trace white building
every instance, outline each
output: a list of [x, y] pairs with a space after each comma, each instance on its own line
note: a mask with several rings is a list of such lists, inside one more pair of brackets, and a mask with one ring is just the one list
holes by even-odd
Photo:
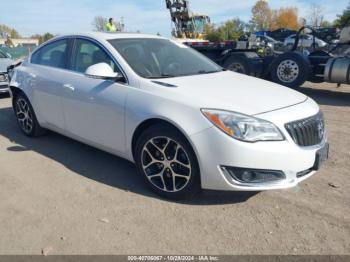
[[[38, 39], [22, 38], [20, 39], [11, 39], [12, 43], [13, 43], [14, 47], [23, 46], [37, 46], [39, 45], [39, 41]], [[0, 45], [5, 45], [6, 39], [4, 38], [0, 38]]]

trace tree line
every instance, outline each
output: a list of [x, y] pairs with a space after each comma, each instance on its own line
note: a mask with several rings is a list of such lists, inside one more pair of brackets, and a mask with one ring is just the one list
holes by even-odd
[[[251, 10], [251, 18], [249, 22], [246, 22], [238, 18], [231, 19], [219, 25], [211, 24], [206, 25], [205, 31], [208, 40], [213, 41], [238, 40], [243, 35], [248, 32], [250, 33], [263, 30], [274, 30], [280, 28], [286, 28], [296, 30], [305, 25], [310, 25], [316, 27], [329, 27], [333, 26], [338, 27], [342, 27], [350, 25], [350, 2], [343, 12], [337, 16], [336, 21], [328, 21], [324, 19], [323, 7], [317, 4], [312, 4], [309, 11], [308, 18], [299, 17], [298, 9], [295, 7], [286, 7], [275, 10], [271, 8], [266, 0], [258, 0]], [[21, 38], [20, 34], [17, 30], [6, 25], [0, 25], [0, 32], [3, 38], [6, 34], [7, 41], [7, 45], [11, 46], [11, 39], [17, 38]], [[97, 31], [104, 31], [105, 24], [107, 23], [107, 18], [100, 16], [94, 18], [92, 23], [93, 29]], [[38, 39], [40, 44], [54, 37], [54, 35], [48, 32], [44, 34], [38, 34], [31, 36], [31, 38]], [[123, 17], [120, 22], [115, 22], [118, 31], [124, 31]]]
[[303, 26], [308, 25], [315, 27], [343, 27], [350, 24], [350, 2], [342, 14], [338, 15], [336, 21], [327, 21], [325, 18], [322, 6], [316, 4], [312, 4], [308, 13], [308, 18], [300, 17], [297, 7], [286, 7], [275, 10], [271, 8], [266, 0], [258, 0], [251, 10], [251, 18], [249, 22], [245, 22], [238, 18], [226, 21], [220, 25], [210, 24], [206, 26], [206, 35], [208, 40], [213, 41], [238, 40], [243, 34], [259, 31], [272, 31], [281, 28], [286, 28], [296, 30]]
[[[5, 44], [10, 47], [14, 46], [11, 39], [14, 39], [23, 38], [17, 30], [6, 25], [0, 24], [0, 37], [5, 38], [6, 38], [6, 40]], [[40, 34], [36, 34], [29, 37], [30, 38], [39, 40], [39, 44], [41, 44], [45, 42], [54, 37], [54, 35], [48, 32], [41, 35]]]

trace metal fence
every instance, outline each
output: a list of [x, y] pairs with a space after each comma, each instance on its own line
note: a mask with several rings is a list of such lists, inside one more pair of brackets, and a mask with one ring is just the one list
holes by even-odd
[[36, 47], [35, 45], [28, 45], [24, 46], [14, 47], [12, 48], [4, 46], [2, 48], [0, 45], [0, 50], [11, 55], [12, 59], [18, 59], [23, 58], [29, 55]]

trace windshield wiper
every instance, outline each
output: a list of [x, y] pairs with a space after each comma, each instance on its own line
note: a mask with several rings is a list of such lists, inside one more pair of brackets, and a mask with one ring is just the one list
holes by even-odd
[[186, 74], [176, 75], [166, 74], [162, 74], [159, 76], [151, 76], [145, 78], [149, 79], [159, 79], [172, 78], [186, 76], [190, 76], [198, 74], [209, 74], [216, 73], [226, 70], [224, 69], [222, 70], [213, 70], [211, 71], [201, 70], [195, 73]]
[[217, 70], [209, 71], [201, 70], [197, 72], [199, 73], [197, 74], [209, 74], [221, 72]]
[[159, 76], [149, 76], [145, 78], [150, 79], [159, 79], [170, 78], [177, 77], [174, 75], [166, 74], [162, 74]]

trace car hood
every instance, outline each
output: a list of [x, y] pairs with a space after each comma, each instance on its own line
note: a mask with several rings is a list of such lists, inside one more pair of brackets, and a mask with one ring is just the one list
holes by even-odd
[[307, 96], [288, 88], [260, 79], [228, 71], [218, 73], [171, 78], [155, 80], [151, 80], [153, 86], [159, 90], [159, 88], [165, 89], [171, 95], [172, 99], [176, 99], [184, 103], [192, 104], [201, 108], [209, 108], [226, 110], [243, 113], [249, 115], [254, 115], [268, 112], [295, 105], [303, 102], [307, 100]]
[[1, 59], [0, 60], [0, 72], [7, 72], [7, 67], [11, 65], [13, 61], [11, 59], [3, 58]]

